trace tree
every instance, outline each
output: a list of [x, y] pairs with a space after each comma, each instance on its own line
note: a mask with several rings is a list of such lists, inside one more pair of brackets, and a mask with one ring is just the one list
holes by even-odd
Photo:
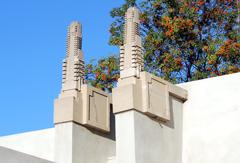
[[112, 90], [112, 88], [116, 86], [116, 83], [119, 77], [119, 61], [118, 57], [113, 55], [99, 60], [97, 64], [93, 64], [95, 63], [93, 61], [86, 65], [85, 72], [86, 79], [88, 82], [90, 84], [98, 88], [104, 90], [102, 91], [111, 92]]
[[110, 30], [111, 35], [109, 44], [118, 46], [122, 44], [123, 40], [123, 33], [124, 15], [128, 7], [135, 5], [141, 10], [141, 35], [143, 39], [143, 46], [145, 50], [144, 58], [146, 71], [150, 72], [165, 79], [174, 83], [178, 83], [201, 79], [216, 76], [233, 73], [240, 71], [240, 46], [239, 21], [240, 21], [238, 9], [240, 7], [237, 1], [231, 0], [143, 0], [139, 2], [135, 0], [126, 0], [124, 4], [119, 8], [115, 8], [111, 11], [111, 15], [114, 19], [114, 21], [111, 25]]

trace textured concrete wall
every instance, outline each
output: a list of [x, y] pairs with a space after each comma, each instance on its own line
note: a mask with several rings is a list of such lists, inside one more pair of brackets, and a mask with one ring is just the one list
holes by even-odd
[[30, 132], [2, 137], [0, 137], [0, 146], [1, 146], [18, 151], [27, 154], [38, 157], [44, 159], [52, 161], [54, 160], [54, 128], [50, 128], [52, 129], [48, 129]]
[[238, 163], [240, 155], [240, 72], [235, 74], [229, 75], [196, 81], [178, 85], [189, 91], [189, 98], [184, 105], [183, 132], [183, 163]]
[[171, 121], [164, 123], [165, 122], [160, 123], [139, 112], [134, 110], [116, 114], [116, 144], [117, 162], [120, 163], [177, 163], [181, 163], [182, 145], [182, 102], [170, 96]]
[[115, 156], [115, 141], [113, 135], [99, 133], [99, 132], [89, 129], [78, 124], [76, 124], [72, 122], [67, 123], [58, 124], [55, 126], [56, 130], [56, 141], [55, 139], [56, 147], [56, 155], [55, 153], [56, 158], [55, 162], [58, 163], [107, 163], [109, 157]]

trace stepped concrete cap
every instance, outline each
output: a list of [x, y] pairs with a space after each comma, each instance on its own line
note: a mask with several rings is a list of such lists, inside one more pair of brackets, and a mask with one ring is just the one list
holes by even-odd
[[102, 131], [109, 132], [110, 128], [110, 105], [111, 99], [109, 95], [103, 91], [93, 87], [87, 85], [84, 81], [85, 78], [84, 73], [84, 65], [82, 49], [82, 27], [80, 23], [76, 21], [71, 23], [68, 29], [67, 46], [67, 51], [66, 58], [63, 62], [63, 70], [62, 89], [58, 99], [55, 100], [54, 105], [54, 123], [56, 124], [70, 122], [70, 121], [87, 126], [95, 128]]
[[75, 90], [80, 90], [81, 86], [84, 82], [84, 64], [82, 48], [82, 27], [80, 23], [74, 20], [68, 28], [67, 42], [66, 57], [63, 61], [62, 72], [62, 91], [70, 90], [77, 89]]
[[139, 31], [140, 24], [139, 15], [139, 11], [136, 7], [132, 7], [127, 10], [125, 17], [124, 39], [124, 43], [120, 48], [120, 76], [121, 78], [125, 78], [133, 76], [139, 77], [140, 73], [143, 69], [143, 52], [142, 43]]
[[70, 122], [74, 122], [78, 124], [80, 124], [93, 128], [106, 132], [110, 132], [110, 105], [111, 99], [109, 95], [105, 92], [96, 88], [92, 87], [88, 85], [85, 84], [81, 86], [81, 92], [72, 92], [72, 96], [69, 92], [62, 92], [62, 93], [59, 98], [55, 100], [54, 105], [54, 123], [56, 124]]
[[118, 87], [113, 89], [113, 105], [114, 113], [118, 113], [131, 110], [136, 110], [141, 112], [147, 115], [157, 119], [166, 121], [170, 120], [170, 106], [169, 101], [170, 95], [178, 99], [183, 102], [187, 100], [187, 91], [164, 80], [149, 73], [145, 72], [140, 72], [140, 78], [132, 77], [131, 78], [119, 79], [118, 83]]

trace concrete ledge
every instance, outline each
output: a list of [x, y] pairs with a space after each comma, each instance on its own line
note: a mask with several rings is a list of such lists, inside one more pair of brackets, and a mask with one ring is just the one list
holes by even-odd
[[54, 123], [61, 123], [65, 122], [74, 121], [78, 123], [82, 123], [83, 121], [83, 117], [81, 116], [83, 111], [83, 110], [81, 107], [81, 101], [80, 103], [81, 98], [69, 97], [63, 97], [65, 98], [56, 99], [54, 102], [54, 109], [55, 107], [54, 114]]
[[[139, 110], [141, 110], [142, 103], [141, 94], [141, 87], [140, 83], [136, 84], [130, 84], [121, 86], [113, 89], [113, 109], [114, 113], [116, 113], [126, 111], [126, 108], [128, 108], [128, 110], [134, 109]], [[136, 82], [141, 82], [137, 79], [132, 79]]]
[[161, 78], [147, 72], [141, 72], [141, 77], [143, 77], [147, 78], [148, 82], [152, 80], [155, 80], [166, 85], [167, 85], [168, 89], [168, 92], [173, 96], [183, 101], [186, 101], [188, 98], [188, 94], [187, 90], [184, 89], [169, 82], [165, 80], [161, 79]]
[[160, 120], [166, 121], [170, 120], [169, 96], [173, 96], [183, 102], [187, 100], [187, 91], [180, 87], [174, 85], [164, 80], [149, 73], [145, 72], [140, 72], [140, 78], [131, 77], [118, 80], [118, 87], [113, 89], [113, 105], [114, 113], [119, 113], [124, 111], [133, 110], [137, 110], [147, 115]]
[[111, 99], [107, 93], [103, 91], [90, 86], [85, 84], [81, 88], [81, 92], [74, 90], [66, 91], [62, 92], [58, 99], [55, 100], [54, 107], [54, 122], [55, 124], [68, 122], [74, 122], [106, 132], [110, 132], [110, 103]]

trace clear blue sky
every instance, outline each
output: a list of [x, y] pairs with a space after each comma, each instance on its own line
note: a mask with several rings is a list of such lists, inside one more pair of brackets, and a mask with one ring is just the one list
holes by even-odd
[[108, 44], [109, 32], [108, 34], [109, 25], [112, 20], [109, 13], [112, 8], [120, 6], [123, 2], [123, 0], [27, 0], [2, 0], [0, 3], [0, 92], [0, 136], [41, 129], [53, 127], [53, 101], [60, 92], [61, 84], [61, 64], [62, 60], [65, 56], [65, 47], [67, 27], [71, 21], [76, 20], [80, 21], [83, 25], [83, 49], [86, 63], [91, 59], [95, 59], [115, 53], [118, 53], [118, 48], [109, 46]]

